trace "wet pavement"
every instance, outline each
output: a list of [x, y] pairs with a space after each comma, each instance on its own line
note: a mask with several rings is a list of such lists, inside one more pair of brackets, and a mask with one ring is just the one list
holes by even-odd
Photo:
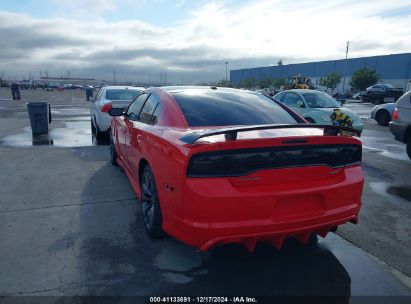
[[[270, 296], [275, 295], [338, 295], [340, 302], [355, 302], [358, 296], [387, 296], [387, 302], [408, 302], [411, 293], [411, 232], [410, 175], [411, 161], [404, 157], [405, 147], [393, 140], [387, 128], [378, 125], [370, 120], [365, 120], [363, 165], [366, 179], [363, 198], [363, 207], [358, 225], [347, 224], [314, 245], [305, 247], [290, 239], [280, 251], [266, 244], [259, 244], [253, 253], [238, 245], [221, 246], [206, 255], [171, 238], [154, 241], [147, 237], [143, 227], [140, 208], [125, 174], [122, 170], [109, 164], [109, 150], [107, 146], [93, 146], [88, 115], [88, 104], [80, 93], [68, 92], [53, 98], [57, 92], [47, 92], [47, 98], [38, 95], [37, 99], [50, 100], [53, 120], [49, 136], [32, 137], [25, 102], [4, 101], [0, 92], [0, 184], [8, 187], [0, 187], [0, 295], [8, 297], [15, 295], [133, 295], [137, 296], [192, 295]], [[44, 142], [48, 146], [36, 145]]]
[[[28, 126], [14, 130], [14, 132], [5, 136], [0, 136], [0, 144], [18, 147], [27, 147], [35, 145], [53, 145], [59, 147], [67, 147], [90, 146], [94, 143], [92, 136], [90, 127], [89, 102], [85, 101], [82, 91], [77, 90], [59, 91], [45, 91], [41, 90], [23, 90], [26, 97], [19, 101], [13, 101], [9, 99], [0, 97], [0, 106], [2, 100], [6, 106], [0, 107], [0, 116], [10, 119], [14, 118], [26, 121]], [[50, 134], [32, 135], [26, 104], [28, 102], [40, 102], [49, 102], [51, 105], [51, 113], [52, 121], [50, 125]], [[0, 93], [6, 94], [8, 93], [2, 89]], [[30, 93], [30, 99], [26, 96]]]
[[22, 130], [23, 132], [3, 137], [1, 140], [1, 144], [17, 147], [27, 147], [35, 145], [52, 145], [60, 147], [93, 146], [93, 140], [90, 127], [90, 119], [85, 121], [64, 121], [64, 126], [51, 129], [49, 134], [33, 135], [30, 127], [27, 127]]
[[[355, 296], [411, 296], [411, 291], [392, 274], [392, 269], [371, 258], [367, 253], [331, 232], [325, 239], [319, 239], [319, 244], [306, 247], [291, 239], [287, 241], [282, 249], [278, 250], [267, 244], [259, 244], [252, 254], [240, 245], [229, 245], [217, 247], [206, 255], [169, 237], [154, 242], [146, 236], [143, 226], [140, 208], [124, 173], [120, 168], [109, 165], [106, 160], [109, 155], [107, 147], [96, 147], [65, 148], [35, 147], [28, 149], [14, 149], [8, 148], [1, 150], [8, 161], [0, 165], [1, 173], [0, 182], [4, 182], [6, 174], [8, 180], [13, 182], [10, 188], [0, 190], [0, 195], [3, 199], [0, 211], [0, 242], [2, 246], [0, 253], [0, 273], [5, 275], [0, 275], [0, 294], [4, 296], [23, 295], [120, 295], [147, 296], [176, 295], [192, 296], [199, 295], [237, 296], [336, 295], [341, 296], [344, 302]], [[50, 165], [49, 170], [37, 170], [46, 164]], [[23, 185], [16, 182], [22, 179], [29, 182]]]

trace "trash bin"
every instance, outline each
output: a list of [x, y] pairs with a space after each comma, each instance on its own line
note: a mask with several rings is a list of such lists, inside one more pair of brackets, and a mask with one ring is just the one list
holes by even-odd
[[28, 112], [29, 114], [32, 131], [33, 134], [49, 134], [49, 125], [51, 122], [51, 113], [50, 104], [46, 102], [28, 102], [27, 105]]

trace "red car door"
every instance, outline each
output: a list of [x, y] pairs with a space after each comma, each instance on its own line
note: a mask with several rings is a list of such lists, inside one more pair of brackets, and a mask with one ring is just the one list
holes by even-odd
[[159, 104], [159, 99], [154, 94], [150, 94], [145, 103], [140, 113], [137, 121], [133, 121], [131, 126], [127, 128], [126, 138], [129, 138], [129, 145], [127, 145], [126, 152], [127, 157], [130, 167], [131, 173], [136, 180], [138, 180], [139, 165], [141, 158], [142, 158], [147, 147], [143, 146], [149, 142], [149, 140], [147, 137], [147, 129], [150, 129], [154, 122], [153, 115], [157, 108]]
[[127, 110], [122, 124], [119, 123], [119, 130], [118, 134], [120, 138], [119, 143], [121, 147], [122, 158], [123, 158], [128, 170], [132, 173], [132, 166], [128, 157], [128, 153], [127, 152], [131, 144], [132, 135], [134, 127], [134, 122], [137, 121], [142, 108], [148, 96], [146, 93], [142, 93], [131, 103]]

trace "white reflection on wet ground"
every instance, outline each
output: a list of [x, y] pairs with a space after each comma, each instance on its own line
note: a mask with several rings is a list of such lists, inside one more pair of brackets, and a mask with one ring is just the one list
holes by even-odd
[[10, 135], [1, 139], [2, 144], [17, 147], [27, 147], [35, 145], [52, 145], [60, 147], [70, 147], [89, 146], [93, 145], [89, 119], [85, 120], [69, 121], [64, 122], [65, 127], [59, 128], [52, 128], [49, 135], [33, 136], [31, 132], [31, 128], [29, 127], [24, 128], [21, 133]]

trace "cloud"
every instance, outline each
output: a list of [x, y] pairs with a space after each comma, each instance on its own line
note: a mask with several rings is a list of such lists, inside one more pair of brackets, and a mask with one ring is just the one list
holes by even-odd
[[[283, 0], [238, 2], [230, 0], [206, 3], [194, 9], [177, 23], [169, 27], [156, 23], [139, 20], [107, 21], [104, 16], [118, 11], [119, 7], [134, 7], [129, 0], [117, 1], [98, 1], [94, 0], [65, 2], [50, 0], [63, 11], [73, 6], [73, 18], [64, 13], [52, 18], [36, 18], [29, 15], [0, 11], [0, 38], [3, 43], [0, 49], [0, 71], [10, 74], [26, 74], [36, 71], [49, 71], [49, 75], [53, 74], [60, 75], [70, 69], [71, 75], [111, 79], [114, 69], [118, 78], [137, 80], [148, 76], [161, 78], [166, 73], [169, 81], [194, 83], [221, 79], [225, 77], [225, 61], [229, 62], [229, 69], [273, 65], [282, 57], [284, 64], [316, 60], [339, 59], [345, 57], [345, 41], [351, 41], [349, 57], [357, 57], [393, 53], [410, 52], [411, 42], [407, 38], [411, 36], [411, 7], [407, 1], [392, 0], [388, 11], [386, 1], [362, 1], [342, 0], [320, 3], [313, 0], [293, 2]], [[134, 5], [149, 6], [151, 1], [141, 1]], [[176, 10], [186, 3], [182, 1], [175, 4]], [[89, 17], [81, 19], [84, 10]]]

